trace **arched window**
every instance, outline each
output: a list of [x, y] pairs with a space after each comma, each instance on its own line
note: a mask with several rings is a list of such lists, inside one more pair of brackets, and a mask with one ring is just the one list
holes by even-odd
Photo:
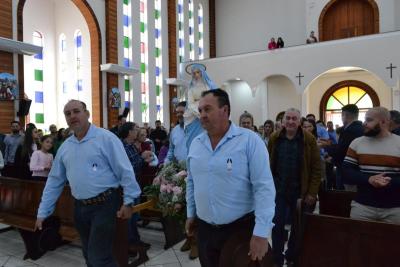
[[76, 30], [74, 38], [75, 44], [75, 60], [76, 80], [76, 85], [75, 87], [78, 94], [78, 99], [80, 99], [80, 92], [83, 91], [83, 84], [82, 65], [82, 34], [80, 30]]
[[[123, 46], [124, 50], [123, 55], [123, 63], [125, 67], [131, 67], [132, 63], [132, 31], [131, 0], [123, 0]], [[133, 120], [133, 109], [131, 108], [131, 104], [133, 100], [133, 92], [132, 81], [129, 76], [124, 76], [124, 88], [125, 96], [124, 94], [125, 103], [125, 107], [130, 109], [130, 112], [128, 116], [128, 120]]]
[[162, 56], [162, 29], [161, 6], [161, 0], [155, 0], [155, 58], [155, 65], [156, 67], [155, 72], [156, 78], [155, 76], [156, 82], [156, 100], [157, 120], [163, 121], [163, 79]]
[[[42, 128], [45, 121], [44, 116], [44, 100], [43, 83], [44, 79], [43, 70], [43, 52], [35, 55], [33, 60], [34, 72], [34, 80], [33, 85], [34, 95], [33, 112], [31, 113], [35, 114], [35, 122], [38, 128]], [[43, 47], [44, 42], [42, 33], [35, 31], [33, 34], [33, 44], [38, 46]], [[28, 97], [32, 98], [33, 94]]]
[[203, 13], [203, 8], [201, 4], [199, 4], [198, 9], [198, 40], [199, 44], [198, 47], [198, 51], [199, 59], [204, 59], [204, 32]]
[[194, 9], [193, 0], [188, 0], [189, 6], [188, 12], [189, 24], [188, 32], [189, 34], [189, 56], [190, 60], [194, 60], [195, 59], [194, 46]]
[[60, 90], [63, 94], [67, 94], [68, 93], [67, 84], [67, 79], [68, 81], [67, 74], [67, 49], [66, 38], [65, 34], [61, 34], [59, 38], [59, 54], [60, 70], [61, 90]]
[[184, 24], [184, 15], [183, 0], [178, 0], [177, 10], [178, 18], [178, 56], [179, 58], [178, 63], [182, 63], [184, 59], [185, 55], [185, 51]]
[[375, 91], [371, 87], [364, 83], [359, 81], [344, 81], [336, 84], [329, 88], [322, 98], [320, 110], [321, 110], [321, 117], [326, 121], [332, 121], [336, 125], [342, 125], [341, 112], [342, 107], [348, 104], [356, 104], [359, 109], [359, 119], [363, 120], [368, 109], [369, 109], [375, 106], [379, 106], [379, 99]]
[[142, 122], [149, 122], [149, 105], [148, 76], [148, 42], [147, 19], [147, 0], [140, 0], [140, 23], [141, 55], [141, 63], [140, 67], [141, 75], [141, 97], [142, 101], [141, 102]]

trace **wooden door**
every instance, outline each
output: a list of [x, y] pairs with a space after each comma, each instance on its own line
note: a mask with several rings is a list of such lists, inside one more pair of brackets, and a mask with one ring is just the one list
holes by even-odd
[[323, 41], [347, 38], [371, 34], [378, 33], [379, 31], [378, 12], [376, 4], [368, 0], [338, 0], [336, 1], [331, 1], [322, 12], [320, 20], [320, 40]]

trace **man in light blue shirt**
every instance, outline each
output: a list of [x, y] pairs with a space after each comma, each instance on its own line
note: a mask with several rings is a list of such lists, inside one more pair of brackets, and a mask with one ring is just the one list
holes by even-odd
[[[113, 267], [117, 265], [112, 255], [112, 245], [115, 231], [116, 217], [128, 218], [132, 215], [131, 206], [133, 202], [140, 194], [140, 189], [135, 179], [134, 172], [120, 140], [111, 132], [95, 126], [88, 121], [90, 115], [84, 102], [76, 100], [71, 100], [64, 106], [64, 114], [68, 125], [74, 134], [65, 141], [59, 149], [48, 177], [39, 208], [35, 228], [42, 229], [43, 220], [53, 213], [56, 202], [61, 193], [66, 182], [70, 183], [71, 193], [75, 200], [74, 219], [76, 228], [80, 235], [84, 257], [88, 266], [102, 266]], [[123, 204], [119, 210], [119, 193], [117, 189], [120, 185], [124, 189]]]
[[269, 164], [268, 153], [262, 140], [252, 131], [237, 126], [229, 121], [230, 109], [229, 98], [226, 92], [220, 89], [203, 92], [199, 105], [200, 120], [203, 127], [206, 131], [195, 138], [190, 147], [188, 155], [187, 206], [187, 217], [186, 228], [188, 236], [192, 234], [196, 215], [199, 220], [198, 238], [199, 254], [201, 265], [209, 267], [218, 266], [220, 254], [224, 243], [230, 238], [236, 235], [238, 231], [247, 231], [251, 237], [249, 257], [253, 260], [262, 260], [268, 249], [267, 237], [271, 234], [275, 205], [275, 188]]
[[186, 101], [184, 101], [177, 104], [176, 110], [176, 115], [178, 120], [178, 124], [174, 127], [170, 133], [170, 138], [169, 149], [166, 158], [164, 162], [167, 163], [173, 161], [179, 161], [186, 160], [187, 154], [187, 149], [185, 140], [184, 125], [184, 120], [183, 115], [185, 111]]

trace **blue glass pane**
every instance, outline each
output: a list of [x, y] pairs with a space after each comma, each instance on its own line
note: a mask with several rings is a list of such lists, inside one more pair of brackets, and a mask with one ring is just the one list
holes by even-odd
[[79, 34], [76, 38], [76, 47], [81, 47], [82, 45], [82, 36], [80, 35]]
[[41, 103], [45, 102], [42, 100], [44, 99], [43, 96], [43, 92], [36, 91], [35, 94], [35, 103]]
[[129, 59], [130, 58], [124, 58], [124, 65], [125, 67], [129, 67], [130, 66]]
[[160, 68], [157, 66], [156, 65], [155, 73], [157, 77], [160, 75]]
[[157, 112], [160, 112], [161, 106], [159, 105], [157, 105]]
[[37, 59], [42, 60], [43, 58], [43, 54], [41, 53], [39, 54], [34, 55], [34, 58]]
[[62, 85], [62, 89], [63, 93], [67, 93], [67, 82], [63, 82]]
[[198, 50], [199, 55], [202, 55], [203, 51], [203, 50], [200, 46]]
[[155, 29], [155, 38], [158, 39], [160, 35], [160, 30], [159, 29]]
[[202, 17], [199, 16], [198, 19], [198, 24], [201, 24], [202, 22]]
[[183, 46], [183, 41], [180, 37], [179, 42], [179, 48], [182, 48]]
[[123, 17], [123, 22], [124, 26], [128, 27], [129, 25], [129, 16], [125, 15]]
[[183, 8], [181, 4], [178, 4], [178, 13], [182, 13], [183, 12]]
[[189, 27], [189, 35], [192, 35], [193, 33], [193, 31], [192, 27]]
[[82, 91], [83, 90], [82, 87], [82, 80], [77, 80], [77, 89], [78, 91]]
[[125, 108], [130, 108], [130, 102], [129, 101], [125, 101]]

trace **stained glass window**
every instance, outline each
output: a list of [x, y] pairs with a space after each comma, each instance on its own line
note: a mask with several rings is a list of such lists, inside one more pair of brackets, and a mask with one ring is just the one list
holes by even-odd
[[199, 59], [204, 59], [204, 32], [203, 13], [203, 8], [201, 4], [199, 4], [198, 11], [198, 40], [199, 44], [198, 47], [198, 51]]
[[[131, 0], [123, 0], [123, 52], [123, 63], [125, 67], [131, 67], [132, 63], [132, 11]], [[124, 107], [130, 109], [130, 113], [128, 115], [128, 120], [133, 120], [133, 109], [131, 108], [131, 104], [133, 101], [133, 89], [131, 77], [127, 76], [124, 76], [124, 98], [125, 100]]]
[[359, 109], [359, 119], [363, 119], [367, 110], [373, 107], [373, 103], [371, 97], [367, 94], [365, 90], [355, 86], [346, 86], [336, 90], [328, 99], [326, 107], [325, 116], [325, 121], [333, 121], [334, 125], [339, 124], [337, 125], [342, 125], [341, 118], [341, 111], [342, 107], [348, 104], [356, 104]]
[[75, 85], [75, 89], [77, 93], [78, 100], [81, 100], [80, 93], [84, 90], [83, 85], [82, 63], [82, 34], [80, 30], [76, 30], [74, 38], [75, 46], [75, 69], [76, 73], [75, 74], [76, 78]]
[[141, 77], [141, 102], [142, 122], [149, 122], [149, 96], [148, 83], [149, 79], [148, 74], [148, 42], [147, 19], [147, 0], [140, 0], [140, 29], [141, 51], [141, 63], [140, 67]]
[[189, 6], [188, 13], [189, 23], [189, 27], [188, 31], [189, 35], [189, 56], [190, 60], [194, 60], [195, 59], [194, 46], [194, 9], [193, 0], [188, 0]]
[[155, 87], [156, 93], [156, 102], [157, 120], [163, 121], [163, 79], [162, 56], [162, 29], [161, 6], [161, 0], [155, 0], [155, 58], [155, 62], [156, 70], [155, 68], [156, 89]]
[[[39, 128], [44, 128], [45, 117], [44, 116], [44, 90], [43, 83], [44, 79], [43, 70], [43, 51], [42, 53], [34, 55], [33, 63], [34, 67], [34, 73], [33, 90], [28, 90], [28, 94], [29, 98], [34, 99], [34, 102], [32, 106], [32, 114], [34, 114], [36, 126]], [[36, 31], [33, 34], [33, 44], [42, 47], [44, 43], [43, 36], [40, 32]]]
[[68, 61], [66, 37], [65, 34], [61, 34], [59, 38], [59, 53], [60, 75], [60, 82], [59, 84], [60, 88], [59, 92], [63, 93], [59, 95], [59, 103], [62, 107], [63, 106], [67, 103], [68, 99], [68, 80], [67, 61]]
[[184, 61], [185, 51], [184, 31], [184, 11], [183, 0], [178, 0], [177, 12], [178, 16], [178, 56], [179, 58], [178, 62], [180, 63]]

